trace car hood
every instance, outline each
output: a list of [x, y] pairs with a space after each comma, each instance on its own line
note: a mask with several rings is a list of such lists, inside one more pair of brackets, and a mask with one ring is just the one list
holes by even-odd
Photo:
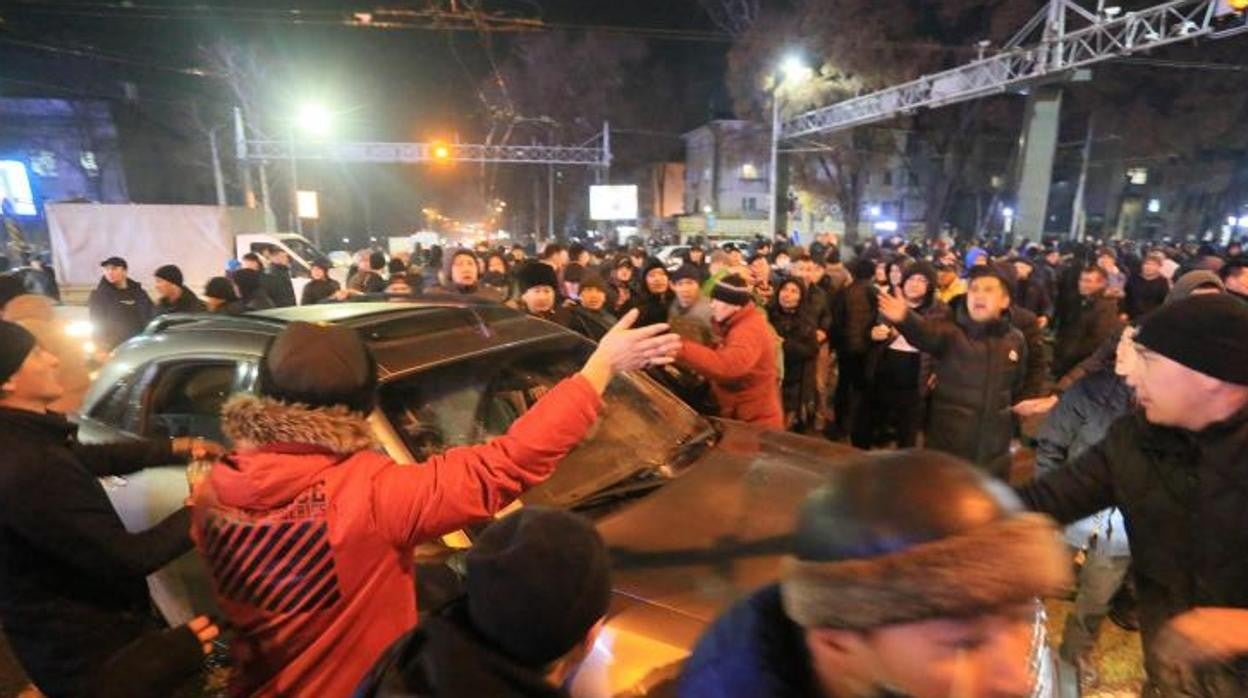
[[598, 522], [598, 528], [612, 552], [614, 585], [618, 593], [707, 623], [728, 606], [753, 589], [776, 580], [781, 557], [788, 552], [799, 503], [840, 462], [846, 462], [861, 453], [853, 448], [783, 432], [769, 431], [734, 422], [721, 422], [723, 432], [720, 440], [678, 478], [652, 494]]

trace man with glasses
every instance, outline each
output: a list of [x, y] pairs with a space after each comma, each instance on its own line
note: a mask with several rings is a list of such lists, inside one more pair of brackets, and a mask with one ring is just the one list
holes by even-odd
[[1019, 489], [1027, 505], [1066, 524], [1114, 505], [1122, 511], [1129, 536], [1151, 695], [1248, 696], [1248, 531], [1248, 343], [1248, 307], [1226, 295], [1202, 295], [1168, 305], [1151, 314], [1125, 349], [1118, 368], [1134, 391], [1140, 409], [1115, 421], [1104, 438], [1068, 466], [1054, 471]]

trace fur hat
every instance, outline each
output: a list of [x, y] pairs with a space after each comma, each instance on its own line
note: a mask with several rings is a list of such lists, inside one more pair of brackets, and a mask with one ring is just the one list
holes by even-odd
[[558, 288], [559, 284], [557, 275], [554, 268], [543, 262], [534, 260], [523, 263], [515, 272], [519, 290], [522, 294], [532, 288], [540, 286], [548, 286], [553, 290]]
[[1226, 292], [1225, 285], [1222, 279], [1213, 272], [1205, 270], [1194, 270], [1184, 274], [1176, 280], [1165, 298], [1165, 303], [1171, 303], [1190, 297], [1195, 290], [1202, 288], [1214, 288], [1220, 293]]
[[583, 292], [588, 289], [595, 288], [604, 292], [607, 290], [607, 285], [603, 278], [597, 273], [590, 271], [583, 276], [580, 282], [580, 290]]
[[1043, 515], [1024, 513], [1011, 491], [960, 459], [934, 451], [912, 450], [868, 455], [835, 471], [826, 484], [807, 496], [800, 511], [795, 540], [795, 554], [785, 560], [780, 587], [786, 614], [805, 628], [866, 629], [938, 618], [973, 615], [1061, 592], [1072, 584], [1069, 559], [1056, 526]]
[[749, 288], [745, 280], [739, 274], [730, 274], [718, 281], [712, 289], [711, 298], [734, 306], [744, 306], [750, 303], [752, 299]]

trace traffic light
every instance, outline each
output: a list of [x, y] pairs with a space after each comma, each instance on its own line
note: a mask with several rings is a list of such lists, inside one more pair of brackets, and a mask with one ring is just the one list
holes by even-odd
[[432, 147], [432, 156], [435, 161], [440, 162], [445, 162], [449, 160], [451, 155], [450, 148], [445, 143], [435, 142]]

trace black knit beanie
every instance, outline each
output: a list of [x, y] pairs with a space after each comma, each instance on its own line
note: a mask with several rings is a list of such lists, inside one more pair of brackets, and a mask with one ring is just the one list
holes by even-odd
[[1243, 357], [1248, 356], [1248, 305], [1230, 295], [1217, 294], [1195, 296], [1163, 306], [1147, 318], [1135, 339], [1139, 344], [1188, 368], [1221, 381], [1248, 386], [1248, 361]]
[[20, 325], [11, 322], [0, 320], [0, 383], [8, 381], [20, 368], [37, 343], [34, 335]]
[[592, 627], [607, 614], [611, 593], [609, 556], [604, 541], [587, 519], [567, 511], [529, 506], [490, 525], [466, 555], [468, 612], [474, 627], [501, 650], [524, 665], [538, 669], [563, 656], [585, 638]]
[[711, 293], [711, 298], [731, 305], [744, 306], [750, 303], [752, 299], [747, 282], [738, 274], [729, 274], [715, 284]]
[[177, 266], [172, 264], [162, 266], [156, 269], [153, 275], [157, 278], [162, 279], [176, 286], [182, 286], [184, 281], [182, 272]]
[[354, 329], [337, 325], [292, 322], [273, 339], [267, 348], [260, 369], [260, 393], [287, 403], [300, 403], [314, 408], [343, 405], [355, 412], [370, 413], [375, 403], [376, 367], [373, 357]]
[[686, 262], [669, 275], [671, 283], [675, 283], [682, 280], [691, 280], [700, 282], [700, 273], [698, 267]]

